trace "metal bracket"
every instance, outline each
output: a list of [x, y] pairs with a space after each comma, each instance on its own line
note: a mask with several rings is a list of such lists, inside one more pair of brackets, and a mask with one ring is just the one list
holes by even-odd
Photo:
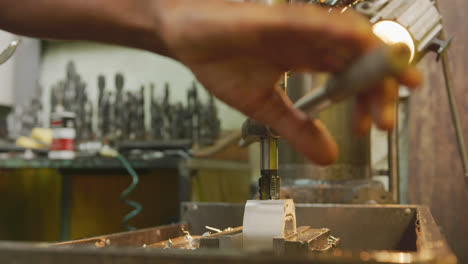
[[436, 60], [439, 61], [446, 53], [450, 47], [452, 43], [453, 39], [453, 37], [450, 38], [446, 40], [438, 39], [440, 38], [435, 39], [429, 44], [428, 49], [429, 50], [434, 52], [437, 53], [437, 57]]
[[255, 142], [259, 142], [262, 138], [272, 137], [273, 138], [279, 138], [279, 135], [278, 135], [272, 130], [268, 127], [256, 121], [251, 119], [248, 119], [243, 123], [242, 128], [242, 138], [239, 144], [242, 147], [246, 147]]

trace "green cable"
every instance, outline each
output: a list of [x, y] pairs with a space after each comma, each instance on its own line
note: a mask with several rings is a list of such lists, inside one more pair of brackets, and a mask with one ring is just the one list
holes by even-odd
[[128, 161], [120, 154], [118, 154], [117, 157], [132, 177], [132, 183], [121, 193], [120, 198], [122, 202], [134, 208], [131, 212], [124, 216], [121, 221], [121, 224], [124, 229], [128, 231], [132, 231], [136, 230], [136, 228], [127, 224], [133, 218], [137, 216], [142, 210], [142, 205], [137, 202], [127, 199], [130, 194], [136, 187], [139, 181], [139, 177]]

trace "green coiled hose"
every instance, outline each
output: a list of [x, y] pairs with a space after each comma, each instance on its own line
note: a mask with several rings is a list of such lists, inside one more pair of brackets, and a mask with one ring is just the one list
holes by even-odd
[[122, 202], [134, 208], [131, 212], [124, 216], [121, 221], [121, 224], [124, 229], [128, 231], [132, 231], [136, 230], [136, 228], [127, 224], [130, 220], [140, 214], [142, 210], [142, 206], [138, 202], [128, 199], [128, 197], [136, 187], [138, 185], [139, 179], [138, 175], [127, 160], [127, 159], [120, 154], [118, 154], [117, 157], [126, 169], [131, 176], [133, 182], [121, 193], [120, 198]]

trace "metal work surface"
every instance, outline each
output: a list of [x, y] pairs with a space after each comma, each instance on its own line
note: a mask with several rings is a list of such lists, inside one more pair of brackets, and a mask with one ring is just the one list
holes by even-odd
[[[380, 263], [456, 263], [456, 259], [447, 246], [436, 226], [429, 212], [425, 207], [411, 206], [337, 206], [297, 205], [296, 213], [299, 221], [306, 222], [312, 225], [328, 226], [334, 235], [340, 235], [342, 239], [340, 248], [329, 254], [303, 256], [275, 256], [269, 252], [248, 252], [237, 250], [209, 249], [189, 250], [145, 248], [144, 244], [160, 242], [171, 237], [179, 237], [187, 226], [183, 225], [174, 225], [105, 236], [53, 245], [42, 245], [14, 243], [0, 243], [0, 263], [13, 263], [17, 264], [30, 263], [94, 263], [98, 264], [117, 263], [224, 263], [361, 263], [365, 262]], [[183, 217], [192, 222], [192, 231], [197, 228], [204, 232], [203, 225], [224, 223], [230, 225], [242, 219], [243, 205], [213, 204], [202, 204], [186, 203], [183, 207]], [[408, 234], [410, 229], [414, 235]], [[401, 241], [414, 242], [408, 244]]]
[[[372, 252], [398, 252], [398, 254], [407, 254], [407, 258], [412, 259], [422, 257], [433, 260], [434, 256], [439, 256], [449, 263], [455, 259], [438, 229], [427, 207], [417, 206], [385, 205], [326, 205], [296, 204], [296, 220], [298, 226], [310, 226], [314, 228], [327, 228], [331, 230], [332, 235], [340, 238], [341, 250], [346, 250], [362, 252], [368, 251]], [[239, 225], [242, 221], [244, 209], [244, 204], [215, 204], [185, 203], [182, 207], [182, 219], [190, 224], [190, 231], [194, 234], [205, 232], [205, 225], [214, 226], [221, 229]]]
[[[389, 205], [382, 206], [342, 205], [324, 205], [296, 204], [296, 218], [297, 226], [310, 226], [314, 228], [329, 228], [334, 236], [341, 238], [341, 244], [343, 248], [357, 250], [381, 250], [416, 251], [416, 212], [428, 211], [425, 207]], [[221, 229], [240, 226], [244, 215], [244, 204], [200, 203], [184, 203], [182, 207], [182, 220], [190, 224], [190, 233], [197, 235], [206, 232], [205, 226], [213, 226]]]

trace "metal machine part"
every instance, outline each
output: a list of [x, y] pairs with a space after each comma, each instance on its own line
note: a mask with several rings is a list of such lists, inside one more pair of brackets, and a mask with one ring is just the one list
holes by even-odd
[[274, 250], [275, 254], [280, 255], [292, 256], [309, 255], [312, 253], [331, 253], [331, 251], [339, 246], [340, 239], [335, 237], [331, 236], [331, 231], [326, 228], [314, 229], [308, 226], [304, 226], [297, 228], [297, 232], [287, 235], [283, 238], [273, 238]]
[[223, 249], [243, 249], [243, 228], [241, 227], [236, 228], [227, 228], [226, 230], [207, 236], [202, 236], [200, 239], [200, 243], [199, 248]]
[[261, 176], [259, 180], [260, 200], [275, 200], [280, 199], [280, 190], [281, 180], [278, 173], [278, 150], [277, 139], [270, 136], [262, 138], [260, 142], [261, 146]]
[[443, 46], [446, 44], [437, 42], [437, 39], [440, 35], [443, 29], [441, 17], [434, 0], [418, 0], [414, 1], [400, 0], [379, 0], [375, 1], [361, 1], [355, 5], [355, 10], [369, 17], [372, 24], [385, 20], [395, 21], [407, 29], [411, 34], [415, 43], [416, 50], [415, 59], [417, 61], [424, 56], [427, 51], [433, 49], [432, 45]]
[[280, 194], [281, 180], [278, 171], [278, 140], [276, 135], [267, 127], [253, 120], [249, 119], [244, 122], [242, 129], [242, 140], [239, 142], [242, 147], [258, 141], [261, 147], [260, 174], [261, 176], [258, 183], [259, 187], [259, 196], [261, 200], [275, 200], [280, 199]]
[[[295, 256], [325, 253], [331, 253], [332, 250], [338, 248], [340, 239], [332, 236], [330, 230], [326, 228], [314, 229], [307, 226], [301, 226], [303, 227], [298, 227], [296, 232], [289, 234], [284, 237], [277, 237], [272, 239], [273, 243], [273, 251], [275, 256]], [[199, 237], [199, 248], [204, 249], [243, 249], [242, 233], [243, 231], [242, 227], [238, 227], [210, 235]], [[183, 240], [183, 248], [188, 248], [189, 240], [185, 236], [178, 238], [175, 241]], [[159, 249], [164, 247], [168, 244], [169, 240], [158, 243]], [[171, 248], [179, 248], [179, 245], [172, 245]], [[196, 238], [199, 236], [193, 236]]]
[[459, 117], [458, 107], [455, 98], [453, 87], [453, 83], [449, 61], [447, 54], [443, 54], [441, 59], [444, 76], [445, 85], [449, 102], [451, 114], [456, 136], [457, 146], [459, 153], [463, 169], [466, 184], [468, 188], [468, 155], [466, 149], [465, 140], [463, 132], [461, 125], [461, 121]]
[[[369, 17], [371, 23], [375, 24], [381, 21], [394, 21], [401, 25], [410, 33], [414, 43], [416, 55], [416, 61], [420, 60], [428, 51], [436, 52], [438, 56], [436, 60], [441, 60], [446, 88], [451, 112], [451, 115], [455, 130], [457, 142], [457, 146], [464, 172], [465, 180], [468, 186], [468, 157], [465, 144], [465, 140], [461, 131], [461, 123], [458, 114], [458, 108], [453, 93], [453, 86], [451, 78], [451, 72], [448, 60], [447, 50], [450, 46], [452, 39], [445, 36], [443, 29], [442, 18], [440, 14], [435, 0], [418, 0], [414, 1], [398, 0], [378, 0], [376, 1], [364, 1], [357, 3], [355, 7], [357, 11]], [[394, 196], [398, 198], [398, 181], [399, 177], [397, 173], [398, 169], [398, 150], [397, 145], [398, 135], [390, 132], [389, 137], [389, 173], [391, 180], [390, 182], [393, 187]]]
[[394, 114], [395, 126], [392, 131], [388, 131], [387, 142], [388, 149], [387, 158], [388, 170], [387, 174], [389, 177], [389, 190], [392, 195], [392, 200], [396, 203], [400, 203], [400, 180], [399, 151], [400, 153], [399, 146], [399, 132], [400, 134], [399, 125], [399, 117], [398, 119], [399, 111], [399, 101], [397, 101], [397, 106], [395, 109]]
[[392, 204], [394, 201], [391, 194], [386, 191], [382, 183], [380, 182], [369, 179], [357, 179], [341, 181], [335, 180], [322, 181], [301, 179], [292, 182], [288, 182], [281, 188], [281, 197], [285, 199], [292, 199], [297, 203], [310, 203], [333, 204]]
[[[280, 178], [278, 174], [278, 137], [266, 127], [254, 121], [247, 120], [244, 124], [242, 130], [243, 138], [240, 143], [241, 146], [246, 146], [258, 140], [261, 144], [261, 168], [259, 182], [259, 194], [261, 200], [275, 200], [280, 199]], [[291, 2], [290, 0], [247, 0], [244, 2], [256, 2], [270, 5], [287, 4]], [[287, 90], [287, 85], [288, 73], [285, 73], [283, 78], [279, 81], [278, 85], [285, 91]], [[250, 133], [251, 130], [253, 134]]]
[[246, 250], [273, 250], [273, 238], [284, 238], [292, 234], [296, 233], [296, 215], [294, 201], [290, 199], [288, 200], [253, 200], [247, 201], [245, 208], [243, 220], [243, 248]]

